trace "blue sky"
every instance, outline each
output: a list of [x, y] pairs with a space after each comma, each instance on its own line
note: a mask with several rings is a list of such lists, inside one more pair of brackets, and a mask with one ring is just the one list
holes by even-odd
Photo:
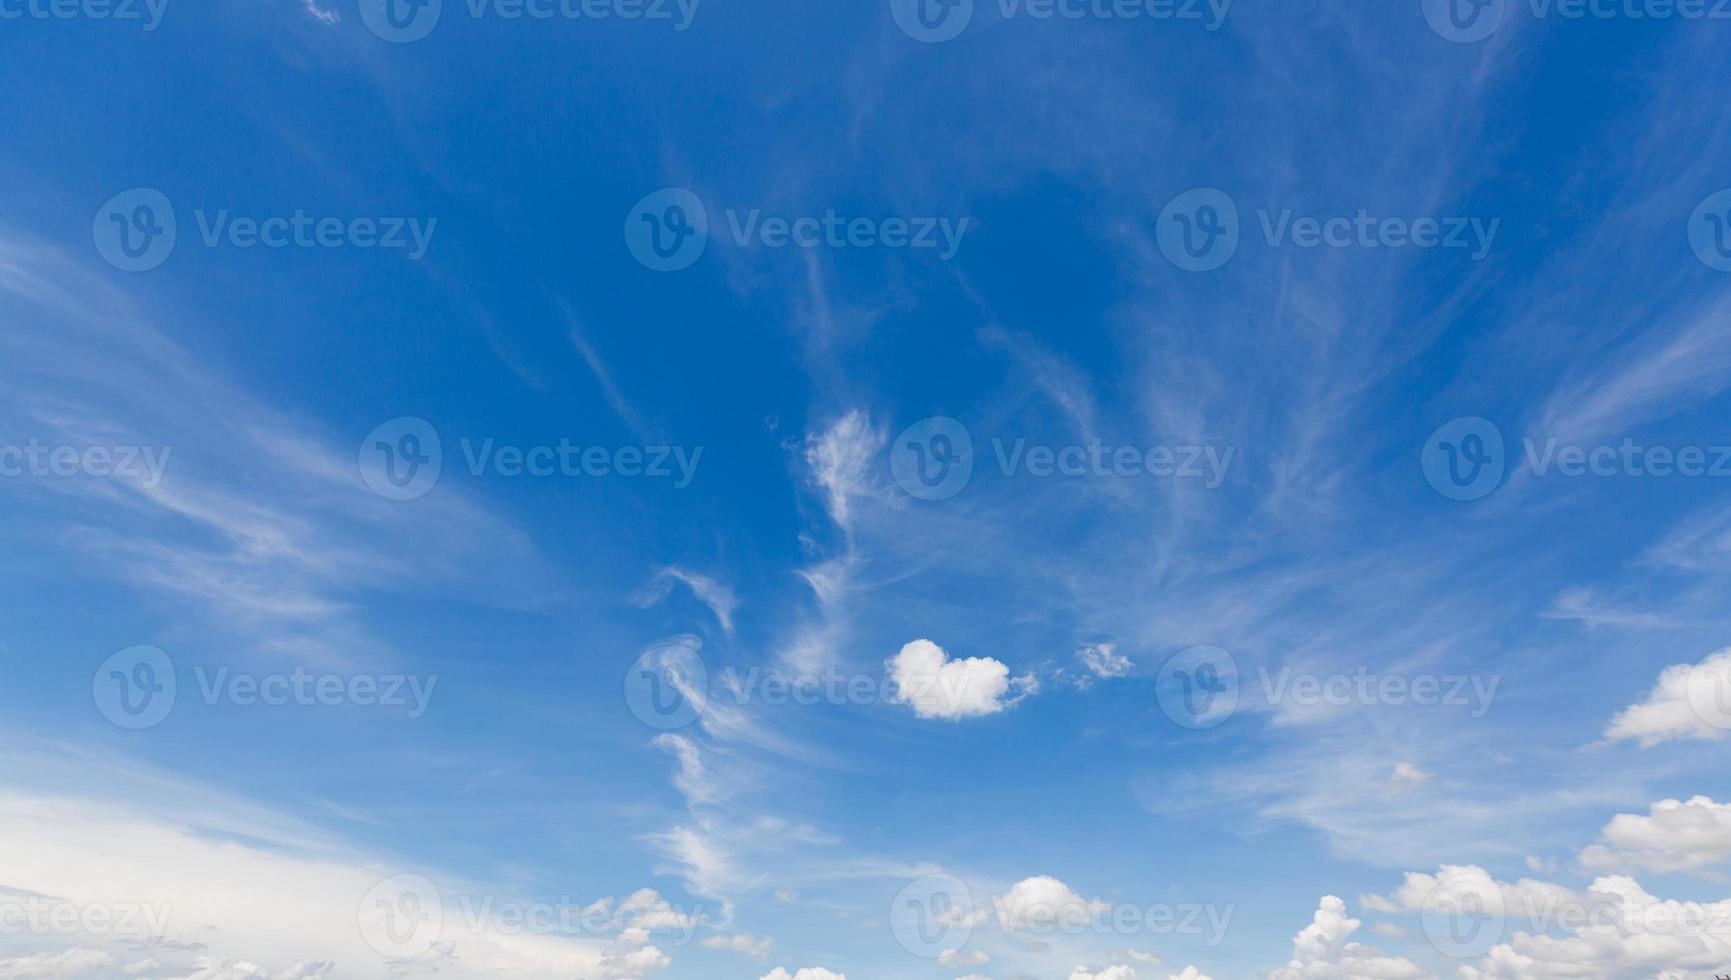
[[1731, 101], [1731, 11], [1647, 2], [1136, 3], [580, 4], [384, 6], [371, 0], [211, 0], [203, 5], [0, 0], [0, 128], [0, 475], [6, 584], [0, 598], [0, 977], [244, 978], [472, 976], [785, 980], [1697, 977], [1731, 969], [1731, 789], [1725, 778], [1731, 715], [1731, 435]]

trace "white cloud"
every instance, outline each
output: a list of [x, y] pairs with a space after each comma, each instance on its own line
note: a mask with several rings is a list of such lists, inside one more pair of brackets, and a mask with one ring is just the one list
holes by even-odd
[[783, 968], [779, 967], [763, 976], [759, 980], [846, 980], [845, 975], [822, 968], [814, 967], [802, 968], [792, 973]]
[[1705, 796], [1696, 796], [1686, 802], [1670, 799], [1652, 804], [1649, 815], [1618, 814], [1603, 828], [1601, 841], [1582, 851], [1581, 860], [1585, 867], [1602, 869], [1626, 866], [1636, 866], [1659, 872], [1697, 871], [1731, 860], [1731, 804], [1720, 804]]
[[1581, 905], [1582, 898], [1567, 888], [1531, 879], [1521, 879], [1513, 883], [1498, 882], [1484, 869], [1475, 865], [1442, 865], [1435, 875], [1418, 872], [1406, 872], [1403, 882], [1389, 900], [1365, 895], [1366, 907], [1379, 911], [1422, 911], [1428, 908], [1477, 906], [1522, 925], [1555, 917], [1556, 909]]
[[1080, 966], [1076, 967], [1070, 974], [1069, 980], [1136, 980], [1136, 973], [1134, 969], [1126, 965], [1113, 965], [1102, 969], [1097, 972], [1090, 972], [1089, 968]]
[[999, 923], [1005, 930], [1013, 932], [1073, 928], [1087, 924], [1109, 909], [1109, 905], [1101, 900], [1086, 900], [1061, 881], [1049, 876], [1036, 876], [1017, 882], [1006, 894], [993, 897], [992, 901]]
[[[1720, 968], [1731, 961], [1731, 900], [1713, 904], [1661, 900], [1645, 892], [1635, 880], [1617, 875], [1597, 878], [1583, 894], [1552, 883], [1526, 879], [1511, 883], [1497, 881], [1481, 867], [1444, 865], [1436, 875], [1409, 872], [1386, 906], [1406, 910], [1477, 908], [1502, 931], [1501, 940], [1476, 964], [1461, 967], [1464, 980], [1561, 980], [1590, 977], [1599, 980], [1675, 980]], [[1276, 974], [1275, 980], [1337, 974]]]
[[671, 965], [671, 958], [652, 945], [609, 956], [604, 959], [601, 965], [602, 977], [611, 979], [633, 980], [651, 972], [664, 969]]
[[1665, 669], [1645, 701], [1627, 708], [1613, 719], [1605, 734], [1611, 741], [1633, 739], [1646, 748], [1678, 739], [1718, 740], [1731, 733], [1731, 647], [1710, 655], [1698, 665], [1678, 664]]
[[1418, 964], [1404, 958], [1384, 956], [1374, 949], [1351, 940], [1350, 936], [1360, 927], [1361, 921], [1348, 917], [1345, 903], [1336, 896], [1323, 896], [1311, 924], [1294, 937], [1292, 958], [1287, 967], [1269, 972], [1269, 980], [1405, 980], [1431, 976], [1430, 972]]
[[1078, 661], [1096, 677], [1109, 679], [1126, 676], [1133, 670], [1135, 664], [1128, 658], [1115, 652], [1114, 644], [1104, 643], [1086, 646], [1079, 650], [1076, 655]]
[[1202, 973], [1198, 968], [1193, 965], [1187, 965], [1180, 973], [1169, 976], [1168, 980], [1213, 980], [1207, 975]]
[[369, 492], [357, 464], [373, 465], [352, 428], [330, 433], [260, 399], [253, 390], [154, 328], [131, 296], [112, 290], [106, 276], [65, 260], [54, 250], [0, 236], [0, 319], [14, 328], [0, 332], [0, 362], [12, 369], [0, 396], [0, 427], [68, 445], [222, 446], [223, 454], [175, 453], [162, 459], [161, 480], [126, 478], [58, 480], [54, 493], [33, 495], [20, 512], [66, 519], [69, 544], [102, 557], [93, 568], [132, 580], [176, 603], [190, 601], [221, 628], [229, 645], [285, 662], [353, 665], [396, 659], [385, 639], [373, 634], [354, 597], [370, 590], [456, 595], [503, 608], [529, 608], [553, 600], [548, 569], [525, 531], [495, 514], [452, 476], [454, 447], [446, 447], [445, 479], [411, 508]]
[[[346, 851], [294, 825], [240, 804], [225, 811], [207, 806], [212, 797], [188, 791], [179, 819], [107, 800], [13, 793], [0, 795], [0, 862], [9, 888], [50, 896], [77, 908], [124, 907], [143, 902], [166, 913], [161, 943], [152, 948], [152, 956], [169, 962], [151, 975], [256, 980], [317, 976], [329, 962], [343, 975], [370, 975], [386, 957], [365, 943], [356, 911], [377, 885], [406, 869]], [[484, 924], [472, 929], [454, 909], [455, 892], [481, 890], [452, 878], [440, 878], [446, 913], [429, 937], [428, 965], [436, 961], [442, 977], [482, 977], [512, 971], [536, 975], [590, 975], [603, 966], [600, 945], [551, 936], [513, 935]], [[113, 951], [81, 949], [27, 956], [0, 967], [0, 976], [114, 977]], [[98, 947], [125, 937], [79, 936], [80, 947]], [[182, 953], [199, 952], [191, 962], [179, 962]]]
[[876, 459], [886, 440], [885, 434], [874, 426], [864, 413], [856, 410], [845, 414], [822, 433], [808, 440], [805, 455], [812, 481], [825, 495], [826, 509], [835, 524], [851, 535], [854, 528], [853, 499], [881, 494], [881, 480], [874, 479]]
[[774, 941], [742, 933], [704, 937], [700, 944], [707, 948], [726, 950], [745, 954], [758, 959], [765, 958]]
[[959, 949], [945, 949], [940, 952], [938, 958], [939, 965], [947, 967], [960, 966], [977, 966], [990, 961], [990, 956], [980, 949], [964, 953]]
[[0, 960], [0, 976], [12, 980], [32, 980], [54, 978], [98, 977], [118, 972], [121, 966], [113, 957], [103, 951], [88, 949], [68, 949], [59, 951], [40, 953]]
[[1388, 785], [1389, 792], [1400, 793], [1408, 791], [1417, 787], [1430, 779], [1430, 774], [1410, 763], [1404, 762], [1396, 764]]
[[715, 578], [676, 566], [666, 566], [658, 569], [650, 584], [633, 598], [633, 604], [646, 608], [666, 598], [675, 583], [682, 584], [700, 601], [709, 608], [725, 632], [733, 633], [733, 613], [737, 606], [737, 598], [731, 587]]
[[333, 25], [341, 20], [339, 13], [329, 10], [319, 7], [315, 0], [302, 0], [303, 7], [307, 14], [317, 21], [328, 26]]
[[[1607, 361], [1614, 367], [1585, 377], [1553, 395], [1546, 407], [1542, 429], [1564, 441], [1585, 441], [1609, 432], [1626, 431], [1645, 422], [1667, 418], [1717, 395], [1731, 385], [1731, 345], [1725, 342], [1731, 330], [1731, 299], [1718, 298], [1696, 312], [1678, 331], [1645, 344], [1645, 349], [1628, 351]], [[1657, 330], [1645, 336], [1658, 336]]]
[[1632, 878], [1613, 876], [1596, 879], [1582, 898], [1585, 920], [1557, 920], [1561, 936], [1542, 929], [1512, 932], [1504, 943], [1495, 946], [1477, 966], [1462, 966], [1461, 975], [1466, 980], [1561, 980], [1588, 977], [1598, 980], [1682, 980], [1722, 970], [1731, 959], [1731, 901], [1709, 904], [1660, 900], [1644, 891]]
[[[905, 644], [898, 654], [886, 661], [886, 668], [897, 686], [892, 701], [912, 706], [917, 717], [956, 720], [999, 713], [1038, 689], [1038, 682], [1031, 675], [1011, 680], [1006, 664], [988, 657], [950, 659], [943, 649], [931, 641], [922, 639]], [[1007, 698], [1013, 688], [1018, 694]]]

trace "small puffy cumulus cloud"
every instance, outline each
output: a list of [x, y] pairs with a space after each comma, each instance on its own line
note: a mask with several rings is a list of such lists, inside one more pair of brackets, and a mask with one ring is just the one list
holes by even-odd
[[990, 961], [990, 956], [983, 951], [979, 950], [964, 952], [959, 949], [945, 949], [940, 952], [938, 958], [939, 965], [947, 967], [966, 966], [978, 966]]
[[1412, 763], [1403, 762], [1396, 764], [1387, 787], [1389, 792], [1395, 794], [1404, 793], [1418, 787], [1430, 779], [1430, 774]]
[[1063, 882], [1051, 876], [1035, 876], [1018, 881], [1006, 894], [994, 897], [992, 901], [1000, 925], [1007, 931], [1016, 932], [1067, 927], [1073, 928], [1087, 923], [1109, 910], [1109, 905], [1102, 900], [1086, 900]]
[[1601, 831], [1601, 841], [1584, 849], [1580, 862], [1587, 868], [1599, 869], [1633, 866], [1659, 872], [1699, 872], [1731, 861], [1731, 804], [1722, 804], [1702, 795], [1683, 801], [1668, 799], [1652, 804], [1649, 815], [1617, 814]]
[[1076, 658], [1090, 673], [1099, 678], [1109, 679], [1127, 676], [1134, 668], [1133, 662], [1127, 657], [1116, 652], [1114, 644], [1108, 643], [1087, 645], [1077, 652]]
[[955, 721], [1002, 712], [1038, 689], [1038, 682], [1031, 674], [1012, 679], [1007, 665], [991, 657], [953, 658], [931, 640], [919, 639], [904, 645], [898, 654], [886, 661], [885, 666], [895, 685], [893, 701], [911, 706], [918, 717]]
[[1085, 691], [1101, 680], [1111, 680], [1128, 676], [1135, 668], [1134, 662], [1124, 655], [1117, 653], [1114, 644], [1109, 642], [1085, 645], [1077, 650], [1074, 657], [1077, 666], [1073, 671], [1069, 666], [1059, 668], [1053, 675], [1055, 680], [1068, 684], [1078, 690]]
[[844, 975], [824, 968], [816, 967], [801, 968], [791, 973], [785, 968], [779, 967], [762, 976], [758, 980], [847, 980]]
[[1180, 972], [1169, 976], [1168, 980], [1212, 980], [1212, 978], [1201, 972], [1195, 965], [1188, 965]]
[[1372, 978], [1379, 980], [1415, 980], [1433, 975], [1428, 970], [1411, 960], [1388, 956], [1351, 939], [1362, 923], [1348, 915], [1344, 900], [1328, 894], [1322, 898], [1311, 924], [1294, 936], [1292, 957], [1287, 967], [1269, 972], [1269, 980], [1316, 980], [1320, 978]]
[[1731, 647], [1712, 654], [1696, 665], [1678, 664], [1665, 669], [1644, 701], [1626, 708], [1612, 720], [1604, 735], [1611, 741], [1633, 740], [1644, 748], [1679, 740], [1719, 740], [1731, 733]]

